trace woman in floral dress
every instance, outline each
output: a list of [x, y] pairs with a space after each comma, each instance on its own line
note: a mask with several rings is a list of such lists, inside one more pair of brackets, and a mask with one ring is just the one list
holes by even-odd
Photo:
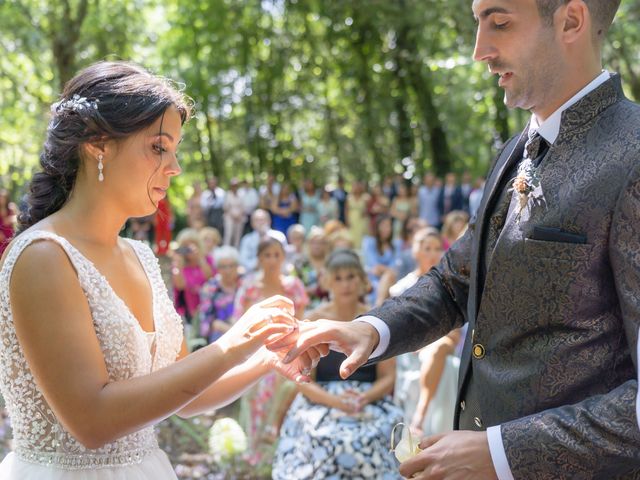
[[[402, 411], [392, 403], [390, 395], [395, 381], [395, 359], [390, 359], [373, 366], [361, 367], [345, 381], [339, 377], [339, 367], [346, 356], [330, 351], [328, 356], [321, 359], [314, 373], [315, 383], [300, 385], [295, 399], [284, 421], [273, 467], [273, 480], [338, 479], [400, 479], [396, 460], [389, 450], [391, 429], [402, 419]], [[329, 256], [326, 266], [327, 283], [332, 299], [310, 314], [309, 320], [325, 319], [349, 321], [368, 310], [367, 306], [359, 301], [365, 289], [366, 275], [357, 254], [351, 250], [336, 250]]]
[[[257, 468], [271, 463], [274, 449], [274, 444], [282, 420], [292, 398], [293, 384], [274, 373], [266, 375], [244, 395], [241, 401], [240, 421], [248, 437], [248, 448], [253, 454], [250, 460]], [[258, 273], [245, 279], [236, 297], [235, 316], [240, 316], [254, 303], [274, 294], [281, 295], [293, 300], [296, 318], [301, 318], [308, 303], [308, 298], [303, 283], [297, 277], [282, 274], [285, 257], [284, 245], [274, 236], [267, 235], [258, 245]]]

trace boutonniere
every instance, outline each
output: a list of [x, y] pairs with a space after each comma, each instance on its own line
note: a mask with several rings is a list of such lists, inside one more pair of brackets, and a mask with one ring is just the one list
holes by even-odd
[[511, 190], [514, 190], [518, 195], [517, 215], [515, 220], [519, 221], [522, 212], [528, 204], [530, 199], [536, 200], [535, 193], [540, 184], [540, 180], [536, 166], [533, 163], [531, 159], [525, 158], [518, 167], [517, 175], [513, 181]]

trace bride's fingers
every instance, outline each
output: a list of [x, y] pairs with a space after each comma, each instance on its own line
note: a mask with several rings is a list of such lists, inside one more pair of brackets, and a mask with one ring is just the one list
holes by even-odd
[[[298, 340], [298, 336], [302, 333], [306, 331], [314, 328], [314, 323], [312, 322], [299, 321], [297, 324], [298, 328], [295, 335], [293, 334], [281, 337], [281, 338], [267, 345], [267, 348], [272, 351], [289, 350], [295, 346]], [[328, 347], [327, 345], [326, 352], [323, 356], [325, 356], [328, 352]]]
[[261, 310], [255, 315], [258, 315], [260, 319], [255, 321], [249, 328], [249, 331], [253, 331], [258, 330], [264, 326], [271, 323], [280, 323], [292, 326], [295, 330], [297, 327], [296, 319], [286, 312], [278, 308], [270, 308], [263, 311]]
[[269, 323], [256, 330], [256, 329], [245, 332], [243, 336], [250, 340], [256, 339], [261, 341], [263, 343], [267, 342], [270, 337], [275, 338], [279, 336], [291, 333], [295, 327], [282, 323]]
[[293, 316], [295, 313], [295, 307], [293, 301], [288, 298], [281, 295], [274, 295], [258, 303], [257, 305], [262, 308], [280, 308], [288, 313]]

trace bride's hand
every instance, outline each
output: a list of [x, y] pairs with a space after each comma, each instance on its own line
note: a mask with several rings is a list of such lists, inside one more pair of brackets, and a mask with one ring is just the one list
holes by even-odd
[[292, 301], [285, 297], [277, 295], [268, 298], [254, 305], [247, 310], [216, 343], [225, 353], [235, 357], [237, 361], [242, 362], [248, 358], [263, 345], [271, 343], [297, 331], [297, 322], [293, 316], [294, 308]]
[[286, 378], [297, 383], [309, 383], [311, 380], [311, 370], [315, 368], [320, 358], [326, 356], [329, 351], [328, 346], [323, 345], [313, 349], [313, 353], [305, 353], [290, 363], [284, 364], [283, 360], [288, 350], [271, 351], [264, 347], [259, 350], [258, 354], [265, 365], [277, 371]]

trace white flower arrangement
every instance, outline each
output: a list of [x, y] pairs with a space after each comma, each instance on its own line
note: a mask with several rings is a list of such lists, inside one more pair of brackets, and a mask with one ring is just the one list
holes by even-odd
[[229, 461], [246, 451], [248, 446], [246, 436], [242, 428], [236, 421], [231, 418], [220, 418], [214, 422], [209, 432], [209, 449], [210, 453], [217, 462], [222, 462]]

